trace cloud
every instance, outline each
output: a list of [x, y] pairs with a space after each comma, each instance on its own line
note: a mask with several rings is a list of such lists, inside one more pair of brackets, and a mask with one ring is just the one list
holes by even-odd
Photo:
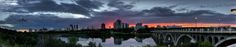
[[29, 15], [43, 15], [47, 14], [57, 16], [61, 18], [91, 18], [89, 17], [84, 15], [78, 14], [69, 13], [61, 12], [32, 12], [34, 13], [29, 13]]
[[193, 23], [195, 22], [194, 18], [197, 17], [199, 18], [198, 22], [201, 23], [219, 23], [219, 18], [220, 19], [223, 19], [220, 22], [223, 23], [231, 23], [231, 24], [236, 22], [236, 18], [235, 15], [231, 15], [219, 13], [214, 11], [208, 10], [190, 10], [187, 12], [182, 12], [180, 13], [175, 11], [170, 8], [162, 7], [155, 7], [153, 8], [148, 10], [138, 11], [124, 11], [120, 10], [104, 12], [100, 13], [102, 16], [100, 17], [115, 17], [110, 19], [106, 18], [103, 18], [107, 20], [112, 20], [114, 21], [116, 19], [122, 19], [126, 21], [127, 22], [132, 23], [136, 23], [142, 21], [144, 21], [144, 23]]
[[174, 16], [172, 15], [176, 12], [170, 9], [171, 8], [159, 7], [155, 7], [149, 10], [144, 10], [141, 12], [145, 15], [152, 16]]
[[44, 11], [59, 12], [65, 12], [76, 13], [80, 14], [89, 15], [89, 11], [79, 6], [70, 4], [63, 4], [59, 5], [54, 2], [50, 0], [42, 0], [41, 3], [34, 4], [30, 4], [24, 7], [31, 12]]
[[[30, 1], [26, 0], [19, 0], [18, 4], [19, 3], [22, 7], [20, 8], [23, 8], [31, 12], [43, 11], [48, 12], [64, 12], [71, 13], [82, 14], [88, 16], [90, 16], [90, 12], [92, 12], [92, 9], [97, 9], [103, 4], [97, 1], [85, 0], [72, 0], [62, 1], [56, 0], [58, 1], [52, 0], [34, 0]], [[30, 2], [37, 2], [35, 3], [28, 3]]]
[[119, 8], [119, 9], [123, 10], [132, 9], [134, 6], [130, 4], [126, 4], [123, 2], [119, 0], [111, 0], [107, 5], [111, 7]]
[[[82, 23], [83, 25], [80, 26], [85, 26], [84, 24], [88, 24], [90, 23], [85, 23], [86, 21], [88, 22], [88, 20], [91, 16], [91, 12], [93, 12], [93, 9], [98, 9], [102, 3], [98, 2], [99, 1], [85, 0], [72, 0], [77, 4], [73, 4], [62, 2], [61, 1], [58, 5], [58, 2], [51, 0], [16, 0], [16, 2], [15, 3], [19, 4], [15, 6], [9, 5], [1, 5], [0, 10], [0, 11], [2, 15], [0, 16], [1, 18], [0, 20], [5, 20], [0, 22], [2, 23], [0, 24], [8, 24], [17, 25], [14, 27], [19, 28], [21, 27], [34, 28], [36, 27], [41, 28], [45, 26], [48, 27], [63, 27], [68, 25], [69, 24], [80, 24]], [[24, 19], [24, 21], [21, 20]]]
[[[178, 4], [176, 5], [172, 5], [164, 7], [162, 6], [158, 6], [162, 4], [158, 4], [157, 6], [150, 5], [151, 4], [155, 4], [155, 2], [150, 0], [146, 2], [141, 1], [137, 2], [127, 2], [124, 0], [107, 0], [103, 2], [104, 1], [98, 0], [67, 0], [63, 1], [57, 0], [17, 0], [18, 5], [14, 6], [8, 6], [6, 5], [2, 7], [1, 5], [0, 10], [0, 14], [4, 14], [4, 16], [0, 16], [1, 20], [6, 20], [4, 21], [0, 21], [0, 23], [5, 24], [10, 24], [15, 25], [16, 28], [26, 27], [31, 28], [53, 27], [55, 27], [59, 28], [62, 27], [66, 27], [70, 24], [77, 24], [81, 27], [87, 27], [100, 25], [102, 22], [109, 23], [113, 22], [117, 19], [120, 19], [127, 23], [134, 24], [138, 22], [149, 23], [193, 23], [197, 20], [193, 19], [196, 17], [200, 18], [197, 21], [200, 23], [220, 23], [218, 22], [224, 23], [228, 23], [235, 24], [236, 20], [236, 15], [232, 15], [221, 13], [218, 12], [220, 11], [216, 11], [208, 9], [196, 9], [185, 7], [187, 6], [191, 6], [198, 5], [200, 4], [192, 4], [184, 6], [178, 3], [182, 1], [173, 2], [173, 4]], [[134, 11], [133, 8], [137, 8], [141, 11]], [[186, 1], [188, 3], [193, 1]], [[147, 4], [150, 4], [146, 6], [143, 6]], [[181, 11], [187, 11], [185, 12], [179, 12]], [[140, 6], [140, 2], [142, 2], [141, 4]], [[162, 2], [164, 1], [159, 1]]]
[[[152, 23], [152, 21], [156, 23], [159, 23], [157, 22], [162, 23], [192, 23], [196, 21], [194, 18], [194, 17], [198, 17], [200, 19], [196, 20], [200, 23], [220, 23], [218, 22], [225, 23], [234, 23], [236, 22], [236, 18], [235, 20], [236, 16], [235, 15], [231, 15], [219, 13], [214, 11], [208, 10], [191, 10], [187, 12], [177, 13], [173, 10], [169, 8], [153, 7], [155, 8], [149, 9], [151, 10], [146, 10], [142, 11], [142, 14], [144, 14], [144, 16], [155, 17], [153, 16], [157, 17], [161, 17], [162, 18], [157, 18], [153, 19], [147, 18], [146, 22], [147, 20], [150, 23]], [[218, 20], [221, 19], [221, 21]]]
[[16, 27], [14, 25], [10, 24], [0, 24], [0, 27]]
[[17, 0], [10, 0], [12, 1], [4, 0], [0, 0], [0, 5], [9, 5], [14, 6], [19, 5], [17, 2]]
[[[134, 24], [138, 22], [143, 21], [145, 23], [195, 23], [196, 20], [194, 18], [196, 17], [200, 18], [197, 21], [200, 23], [220, 23], [218, 22], [225, 23], [229, 23], [231, 24], [236, 22], [236, 18], [235, 15], [231, 15], [219, 13], [214, 11], [208, 10], [190, 10], [187, 12], [175, 12], [177, 11], [170, 9], [172, 8], [164, 7], [154, 7], [154, 8], [141, 11], [139, 11], [121, 10], [109, 11], [101, 12], [98, 14], [96, 14], [101, 16], [99, 16], [91, 19], [103, 19], [101, 20], [95, 20], [98, 21], [115, 21], [117, 19], [122, 19], [126, 22]], [[221, 19], [220, 21], [218, 20]]]
[[81, 26], [82, 27], [86, 27], [85, 24], [87, 25], [88, 24], [89, 26], [89, 23], [85, 23], [90, 21], [87, 20], [87, 18], [78, 18], [80, 19], [72, 18], [62, 18], [52, 15], [44, 14], [40, 14], [42, 15], [12, 15], [8, 18], [5, 20], [5, 23], [11, 24], [16, 26], [16, 28], [45, 28], [43, 27], [48, 28], [52, 27], [57, 28], [61, 28], [69, 26], [69, 24], [77, 24]]
[[53, 0], [55, 3], [59, 5], [64, 4], [73, 4], [78, 5], [75, 1], [71, 0]]
[[10, 13], [11, 12], [1, 12], [0, 10], [0, 21], [4, 21], [5, 19], [9, 17]]
[[[186, 12], [178, 13], [171, 9], [172, 8], [160, 7], [154, 7], [154, 8], [141, 11], [122, 10], [105, 11], [99, 12], [94, 13], [95, 16], [93, 17], [89, 17], [81, 15], [83, 14], [78, 14], [62, 12], [37, 12], [27, 13], [23, 14], [23, 13], [16, 15], [12, 15], [6, 19], [5, 23], [15, 25], [17, 29], [18, 28], [25, 27], [31, 28], [35, 28], [52, 27], [61, 28], [66, 27], [70, 24], [78, 24], [81, 28], [84, 27], [89, 27], [93, 26], [98, 27], [100, 27], [95, 25], [99, 25], [102, 23], [109, 23], [113, 22], [117, 19], [120, 19], [127, 23], [134, 24], [139, 22], [148, 23], [157, 23], [155, 24], [162, 23], [194, 23], [195, 21], [194, 17], [195, 18], [196, 17], [200, 18], [198, 20], [199, 23], [220, 23], [218, 22], [229, 24], [235, 24], [236, 20], [236, 15], [229, 15], [218, 13], [214, 11], [206, 10], [192, 10], [188, 12]], [[21, 19], [25, 19], [27, 21], [21, 21]], [[75, 18], [74, 16], [79, 16], [79, 18]], [[68, 15], [72, 15], [73, 16], [68, 16]], [[21, 18], [20, 18], [18, 17], [23, 17]], [[221, 21], [218, 20], [221, 19]], [[57, 15], [60, 14], [62, 15]]]
[[82, 7], [86, 8], [87, 9], [99, 9], [99, 7], [100, 7], [104, 4], [100, 2], [95, 0], [77, 0], [76, 2]]
[[[62, 13], [59, 15], [54, 15], [56, 16], [70, 18], [81, 18], [81, 16], [85, 18], [89, 18], [87, 17], [92, 16], [93, 9], [97, 9], [103, 4], [97, 1], [87, 0], [68, 0], [65, 2], [64, 0], [63, 2], [59, 0], [18, 0], [6, 1], [0, 0], [0, 2], [4, 2], [2, 3], [0, 3], [0, 11], [2, 15], [0, 16], [1, 18], [0, 20], [5, 20], [5, 18], [9, 17], [9, 15], [19, 14], [34, 13], [38, 13], [38, 12], [42, 13], [46, 13], [51, 12], [51, 14]], [[16, 5], [11, 5], [11, 3], [18, 4]], [[72, 4], [73, 3], [75, 4]], [[62, 16], [63, 15], [65, 16]]]

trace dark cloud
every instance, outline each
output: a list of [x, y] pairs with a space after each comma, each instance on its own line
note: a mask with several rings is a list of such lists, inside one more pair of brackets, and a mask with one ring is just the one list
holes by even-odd
[[[113, 20], [113, 21], [117, 19], [122, 19], [126, 21], [124, 22], [133, 23], [133, 24], [141, 21], [144, 21], [144, 23], [195, 23], [196, 20], [194, 18], [196, 17], [200, 18], [197, 21], [200, 23], [220, 23], [218, 22], [227, 23], [235, 23], [236, 19], [235, 20], [235, 15], [230, 15], [224, 14], [209, 10], [190, 10], [189, 12], [185, 12], [179, 13], [176, 12], [170, 8], [166, 7], [155, 7], [149, 10], [137, 11], [129, 11], [119, 10], [111, 11], [101, 12], [96, 15], [101, 15], [97, 17], [92, 18], [95, 19], [101, 19], [97, 21], [109, 21]], [[221, 19], [220, 21], [218, 20]]]
[[191, 10], [191, 11], [184, 13], [177, 13], [174, 15], [181, 16], [224, 16], [224, 14], [218, 13], [213, 11], [207, 10]]
[[[28, 1], [30, 0], [19, 0], [19, 1], [18, 3], [23, 6], [23, 8], [31, 12], [44, 11], [49, 12], [47, 11], [56, 12], [67, 12], [72, 13], [83, 14], [89, 16], [91, 11], [93, 10], [91, 9], [97, 9], [103, 4], [97, 1], [85, 0], [79, 0], [75, 2], [79, 5], [73, 4], [67, 4], [63, 3], [59, 5], [60, 4], [55, 4], [57, 3], [51, 0], [34, 0]], [[28, 2], [32, 2], [32, 1], [39, 1], [38, 3], [30, 3]], [[10, 9], [13, 10], [15, 9]]]
[[113, 22], [118, 19], [120, 19], [126, 22], [133, 23], [131, 22], [136, 23], [137, 20], [133, 21], [129, 19], [136, 17], [140, 17], [143, 16], [138, 14], [141, 12], [135, 11], [131, 11], [119, 10], [115, 10], [113, 11], [108, 11], [100, 12], [96, 13], [96, 17], [92, 17], [91, 19], [95, 20], [92, 22], [99, 22], [97, 23], [108, 22]]
[[0, 24], [5, 24], [5, 21], [0, 21]]
[[99, 9], [99, 7], [100, 7], [104, 4], [98, 1], [85, 0], [79, 0], [75, 2], [77, 2], [77, 3], [81, 5], [81, 6], [86, 8], [87, 9]]
[[[155, 7], [149, 10], [143, 10], [141, 13], [145, 16], [154, 16], [165, 17], [174, 16], [172, 17], [181, 16], [221, 16], [219, 15], [224, 16], [224, 14], [218, 13], [214, 11], [208, 10], [190, 10], [187, 12], [178, 13], [170, 8], [166, 7]], [[180, 11], [187, 10], [185, 9], [180, 9], [182, 10], [178, 10]]]
[[236, 4], [235, 3], [233, 4], [220, 4], [208, 6], [209, 5], [201, 5], [198, 7], [203, 8], [211, 8], [224, 7], [228, 7], [235, 6]]
[[170, 9], [171, 8], [159, 7], [155, 7], [149, 10], [144, 10], [141, 12], [145, 15], [152, 16], [174, 16], [172, 15], [176, 12]]
[[124, 4], [126, 3], [119, 0], [111, 0], [107, 5], [111, 7], [113, 7], [123, 10], [132, 9], [134, 6], [130, 4]]
[[[199, 23], [226, 23], [235, 24], [236, 19], [236, 15], [229, 15], [218, 13], [214, 11], [206, 10], [192, 10], [188, 12], [178, 13], [177, 13], [173, 10], [171, 8], [161, 7], [155, 7], [149, 10], [137, 11], [123, 10], [105, 11], [101, 12], [97, 12], [93, 15], [97, 15], [94, 17], [89, 18], [91, 19], [84, 19], [66, 18], [61, 18], [56, 16], [50, 15], [33, 15], [35, 16], [29, 15], [20, 15], [24, 19], [27, 21], [18, 21], [22, 19], [19, 16], [19, 15], [13, 15], [6, 19], [7, 23], [10, 24], [16, 25], [18, 27], [41, 27], [41, 28], [46, 26], [47, 27], [65, 27], [69, 25], [70, 24], [77, 24], [81, 27], [92, 27], [90, 26], [100, 27], [95, 25], [99, 25], [102, 23], [114, 22], [116, 19], [120, 19], [127, 23], [134, 24], [138, 22], [151, 23], [193, 23], [197, 20], [193, 19], [196, 17], [200, 18], [196, 21]], [[220, 19], [222, 20], [219, 20]]]
[[179, 6], [177, 5], [173, 5], [168, 7], [166, 8], [175, 8]]
[[[197, 20], [193, 19], [196, 17], [200, 18], [197, 21], [200, 23], [219, 23], [219, 19], [221, 19], [221, 22], [224, 23], [235, 23], [236, 19], [235, 20], [235, 15], [230, 15], [214, 12], [216, 11], [204, 10], [191, 10], [188, 12], [177, 13], [173, 10], [171, 8], [163, 7], [155, 7], [149, 10], [144, 10], [140, 12], [136, 11], [124, 11], [118, 10], [114, 11], [102, 12], [99, 14], [101, 15], [100, 18], [106, 20], [123, 19], [128, 22], [131, 23], [136, 23], [142, 21], [140, 20], [146, 21], [143, 23], [193, 23]], [[107, 16], [112, 17], [114, 18], [107, 18]], [[101, 17], [105, 17], [106, 18], [101, 18]]]
[[25, 8], [32, 12], [39, 11], [46, 11], [61, 12], [65, 12], [78, 13], [88, 15], [88, 13], [89, 11], [79, 6], [70, 4], [65, 4], [59, 5], [54, 2], [51, 0], [41, 0], [41, 2], [36, 4], [29, 4], [26, 6], [24, 6]]
[[[168, 8], [154, 7], [154, 8], [149, 10], [145, 10], [141, 13], [145, 14], [143, 15], [147, 14], [147, 16], [151, 16], [151, 17], [155, 16], [158, 17], [162, 17], [160, 18], [155, 18], [153, 19], [147, 18], [147, 21], [150, 23], [152, 23], [153, 20], [154, 22], [157, 21], [156, 23], [179, 23], [177, 22], [182, 23], [192, 23], [196, 21], [194, 18], [197, 17], [200, 19], [196, 20], [200, 23], [220, 23], [218, 22], [227, 23], [234, 23], [236, 22], [235, 15], [228, 15], [220, 13], [214, 12], [216, 11], [204, 10], [192, 10], [188, 12], [179, 13], [173, 12], [175, 11]], [[220, 21], [218, 20], [221, 19]]]
[[71, 24], [77, 24], [82, 27], [87, 27], [84, 25], [90, 25], [90, 20], [85, 19], [81, 19], [67, 18], [61, 18], [56, 16], [50, 15], [32, 15], [34, 16], [30, 15], [11, 15], [10, 17], [6, 19], [7, 22], [5, 23], [16, 25], [16, 27], [20, 28], [23, 27], [38, 28], [44, 28], [42, 27], [48, 28], [52, 27], [57, 28], [61, 28], [69, 26]]
[[179, 11], [187, 11], [189, 9], [185, 8], [180, 8], [175, 10]]
[[[113, 22], [117, 19], [120, 19], [127, 23], [133, 24], [143, 21], [143, 23], [193, 23], [197, 20], [193, 19], [196, 17], [200, 18], [197, 21], [197, 22], [202, 23], [226, 23], [235, 24], [236, 20], [236, 15], [231, 15], [219, 13], [215, 11], [209, 10], [192, 10], [188, 8], [184, 8], [175, 10], [172, 8], [175, 8], [180, 6], [182, 5], [174, 5], [167, 7], [154, 7], [150, 9], [140, 10], [142, 11], [134, 11], [129, 9], [131, 9], [138, 6], [131, 5], [134, 4], [138, 3], [136, 2], [128, 4], [127, 2], [126, 2], [118, 0], [110, 0], [108, 2], [107, 0], [108, 4], [104, 4], [98, 1], [88, 0], [76, 0], [76, 3], [80, 5], [72, 4], [65, 4], [67, 3], [58, 4], [51, 0], [19, 0], [19, 2], [20, 6], [10, 8], [7, 10], [2, 10], [5, 11], [10, 12], [29, 13], [41, 11], [52, 12], [63, 12], [81, 14], [86, 15], [90, 15], [90, 14], [92, 11], [94, 16], [88, 19], [78, 18], [64, 18], [58, 17], [54, 15], [48, 15], [44, 14], [38, 15], [12, 15], [9, 17], [4, 21], [0, 21], [0, 23], [17, 25], [15, 26], [18, 27], [36, 27], [40, 28], [45, 27], [65, 27], [69, 25], [70, 24], [77, 24], [82, 27], [94, 26], [99, 25], [104, 22], [106, 23], [109, 22]], [[95, 12], [91, 10], [93, 9], [98, 9], [103, 6], [104, 7], [103, 5], [108, 5], [108, 7], [111, 7], [118, 8], [118, 10], [107, 11]], [[189, 11], [187, 12], [177, 12], [179, 11]], [[193, 1], [188, 1], [186, 2], [190, 3]]]

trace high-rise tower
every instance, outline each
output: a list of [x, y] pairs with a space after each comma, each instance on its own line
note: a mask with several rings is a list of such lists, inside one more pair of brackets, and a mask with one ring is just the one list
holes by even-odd
[[118, 19], [118, 21], [117, 19], [113, 25], [115, 30], [116, 29], [121, 29], [122, 27], [122, 21]]

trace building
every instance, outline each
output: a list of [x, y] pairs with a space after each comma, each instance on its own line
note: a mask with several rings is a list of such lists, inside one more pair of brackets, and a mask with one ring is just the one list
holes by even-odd
[[70, 24], [70, 26], [69, 30], [79, 30], [79, 25], [75, 24]]
[[143, 28], [143, 24], [141, 23], [137, 23], [135, 27], [135, 31], [136, 30]]
[[71, 23], [70, 26], [70, 30], [74, 30], [74, 27]]
[[122, 29], [125, 28], [125, 23], [122, 23], [121, 26]]
[[40, 32], [47, 32], [49, 30], [47, 28], [43, 28], [38, 30]]
[[122, 27], [122, 21], [118, 19], [118, 21], [117, 19], [113, 25], [114, 29], [121, 29]]
[[129, 24], [128, 23], [124, 23], [120, 20], [119, 19], [117, 20], [116, 21], [113, 25], [114, 29], [122, 29], [129, 28]]
[[123, 29], [128, 28], [129, 28], [129, 24], [127, 23], [122, 23], [122, 27]]
[[101, 29], [106, 29], [106, 27], [105, 23], [102, 23], [101, 25]]
[[124, 23], [123, 25], [124, 27], [122, 28], [129, 28], [129, 24], [128, 23]]
[[79, 30], [79, 25], [75, 25], [75, 27], [76, 29], [74, 30]]

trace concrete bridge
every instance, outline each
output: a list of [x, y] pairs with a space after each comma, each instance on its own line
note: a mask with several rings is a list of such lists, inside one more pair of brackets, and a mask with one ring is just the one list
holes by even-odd
[[173, 45], [175, 46], [180, 45], [186, 42], [191, 43], [195, 43], [201, 41], [208, 41], [213, 45], [215, 46], [213, 47], [225, 47], [236, 43], [236, 31], [232, 30], [233, 29], [225, 30], [212, 30], [196, 29], [180, 29], [178, 30], [161, 30], [151, 31], [153, 32], [152, 36], [153, 34], [153, 39], [154, 39], [156, 43], [161, 43]]

